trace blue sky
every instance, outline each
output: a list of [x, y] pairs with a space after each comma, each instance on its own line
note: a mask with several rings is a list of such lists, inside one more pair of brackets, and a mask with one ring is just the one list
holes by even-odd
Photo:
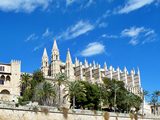
[[70, 48], [73, 61], [76, 56], [83, 62], [85, 58], [91, 63], [94, 60], [103, 66], [103, 65], [106, 60], [108, 66], [113, 65], [116, 69], [118, 66], [123, 70], [125, 65], [129, 71], [134, 68], [136, 71], [138, 66], [141, 71], [142, 87], [147, 90], [152, 91], [160, 89], [160, 47], [160, 39], [159, 41], [160, 33], [160, 0], [87, 0], [17, 0], [0, 0], [0, 7], [0, 61], [7, 63], [12, 59], [17, 59], [22, 61], [22, 72], [32, 72], [40, 67], [41, 63], [41, 58], [44, 48], [46, 46], [49, 57], [51, 57], [51, 50], [54, 38], [58, 39], [57, 40], [60, 51], [60, 59], [65, 62], [67, 49]]

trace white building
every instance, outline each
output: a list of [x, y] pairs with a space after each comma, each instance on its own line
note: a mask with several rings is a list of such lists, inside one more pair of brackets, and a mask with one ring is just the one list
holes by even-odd
[[0, 63], [0, 100], [7, 101], [17, 101], [17, 96], [20, 96], [20, 87], [21, 71], [21, 63], [20, 61], [12, 60], [10, 64], [8, 64]]

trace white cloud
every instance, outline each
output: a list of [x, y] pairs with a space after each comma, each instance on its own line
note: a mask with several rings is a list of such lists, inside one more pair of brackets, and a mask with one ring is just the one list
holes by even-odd
[[128, 29], [124, 29], [121, 33], [122, 36], [131, 37], [136, 37], [142, 32], [145, 30], [144, 27], [132, 27]]
[[37, 51], [45, 45], [43, 44], [41, 44], [35, 47], [34, 48], [33, 50], [34, 52]]
[[94, 29], [94, 24], [93, 26], [90, 22], [89, 24], [89, 21], [82, 21], [82, 20], [78, 22], [74, 25], [68, 28], [67, 29], [67, 30], [63, 32], [58, 36], [57, 35], [56, 39], [61, 39], [66, 40], [73, 39], [84, 34], [85, 34], [90, 31]]
[[75, 2], [77, 1], [75, 0], [66, 0], [66, 5], [68, 6], [74, 3]]
[[157, 36], [156, 32], [152, 29], [143, 27], [132, 27], [128, 29], [124, 29], [121, 33], [122, 38], [123, 37], [127, 37], [131, 39], [129, 42], [129, 44], [133, 45], [134, 46], [140, 44], [150, 43], [155, 41]]
[[91, 4], [95, 3], [94, 0], [66, 0], [66, 6], [70, 6], [74, 4], [74, 3], [78, 3], [80, 6], [80, 8], [86, 8], [90, 6]]
[[141, 8], [154, 2], [155, 1], [157, 0], [128, 0], [124, 7], [123, 7], [120, 9], [118, 11], [119, 14], [123, 14], [128, 13]]
[[83, 51], [82, 50], [80, 54], [82, 55], [80, 56], [85, 56], [86, 57], [95, 55], [100, 54], [104, 52], [105, 52], [105, 46], [102, 44], [98, 42], [92, 42], [94, 43], [89, 43]]
[[113, 35], [103, 34], [102, 37], [104, 38], [115, 39], [119, 37], [117, 35]]
[[33, 32], [33, 34], [29, 35], [25, 41], [26, 42], [33, 41], [31, 40], [36, 40], [40, 37], [36, 36]]
[[5, 11], [10, 11], [21, 12], [25, 12], [29, 13], [33, 11], [37, 8], [39, 8], [46, 9], [49, 5], [51, 1], [52, 3], [52, 0], [1, 0], [0, 3], [0, 10]]
[[133, 45], [131, 46], [135, 46], [140, 42], [136, 39], [131, 39], [129, 42], [129, 44]]
[[42, 37], [47, 37], [52, 36], [53, 32], [52, 34], [52, 30], [51, 32], [49, 29], [48, 27], [42, 35]]
[[85, 4], [81, 6], [82, 10], [84, 8], [87, 8], [91, 6], [91, 5], [97, 3], [93, 0], [89, 0], [85, 3], [83, 3]]
[[106, 28], [108, 24], [104, 22], [100, 23], [99, 23], [98, 27], [99, 25], [99, 28]]

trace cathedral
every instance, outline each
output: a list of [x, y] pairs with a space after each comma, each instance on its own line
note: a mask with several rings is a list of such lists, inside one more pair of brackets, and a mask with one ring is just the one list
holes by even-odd
[[[86, 59], [85, 59], [84, 63], [83, 63], [76, 58], [73, 64], [71, 56], [69, 49], [68, 48], [66, 59], [66, 61], [64, 62], [60, 60], [60, 53], [57, 44], [56, 40], [54, 40], [51, 57], [51, 60], [49, 60], [49, 57], [48, 57], [46, 48], [45, 48], [43, 53], [42, 60], [41, 71], [42, 71], [44, 75], [46, 80], [54, 80], [56, 74], [61, 73], [65, 73], [67, 76], [68, 80], [72, 81], [76, 80], [80, 80], [87, 81], [91, 83], [102, 83], [103, 78], [107, 77], [108, 78], [112, 80], [113, 79], [120, 80], [118, 81], [123, 81], [127, 90], [137, 95], [140, 95], [141, 91], [142, 93], [140, 74], [140, 70], [138, 69], [136, 73], [134, 69], [129, 72], [125, 66], [123, 70], [122, 71], [119, 67], [115, 69], [115, 68], [111, 66], [107, 66], [106, 62], [102, 68], [99, 64], [96, 64], [94, 60], [92, 64], [91, 62], [90, 65]], [[51, 61], [50, 63], [48, 62]]]
[[[125, 66], [123, 70], [122, 71], [119, 67], [115, 69], [111, 66], [107, 66], [106, 62], [102, 68], [99, 64], [96, 64], [94, 60], [90, 65], [86, 59], [85, 58], [84, 63], [83, 63], [76, 58], [73, 64], [71, 56], [69, 49], [68, 49], [65, 62], [61, 61], [60, 57], [60, 53], [57, 44], [56, 40], [54, 40], [52, 51], [51, 60], [49, 60], [49, 56], [48, 58], [46, 47], [43, 52], [41, 70], [43, 72], [45, 79], [50, 81], [54, 83], [55, 76], [59, 73], [64, 73], [66, 74], [69, 81], [80, 80], [87, 81], [91, 83], [103, 83], [102, 79], [106, 77], [112, 80], [113, 79], [120, 80], [118, 81], [123, 81], [127, 90], [135, 94], [140, 96], [142, 91], [141, 84], [140, 74], [140, 70], [138, 69], [136, 73], [134, 69], [129, 72]], [[21, 77], [23, 73], [21, 71], [21, 61], [16, 60], [12, 60], [11, 63], [5, 64], [7, 63], [0, 63], [0, 100], [7, 101], [17, 101], [17, 97], [21, 96], [20, 95], [20, 83], [22, 78]], [[51, 61], [50, 63], [48, 62]]]

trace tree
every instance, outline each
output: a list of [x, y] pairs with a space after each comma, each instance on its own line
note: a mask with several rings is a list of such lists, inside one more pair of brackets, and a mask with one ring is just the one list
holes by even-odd
[[132, 101], [133, 97], [132, 99], [133, 95], [129, 92], [128, 92], [124, 95], [126, 96], [123, 102], [124, 103], [124, 107], [126, 107], [126, 110], [128, 114], [130, 110], [132, 105]]
[[50, 83], [46, 81], [44, 82], [42, 82], [35, 87], [34, 100], [38, 101], [41, 105], [52, 105], [55, 97], [56, 95], [55, 89], [53, 85]]
[[31, 84], [31, 89], [35, 89], [34, 88], [37, 84], [45, 81], [45, 79], [42, 72], [39, 70], [38, 70], [34, 72], [32, 77]]
[[58, 104], [59, 108], [61, 104], [61, 85], [67, 83], [67, 77], [65, 73], [60, 73], [56, 75], [55, 80], [55, 81], [58, 86], [59, 96], [58, 94], [59, 97], [57, 98], [59, 99]]
[[[155, 94], [157, 97], [158, 100], [160, 100], [158, 99], [160, 95], [160, 91], [157, 90], [157, 91], [155, 91]], [[159, 101], [158, 102], [159, 102]]]
[[76, 97], [76, 103], [75, 101], [77, 108], [82, 108], [80, 107], [91, 109], [97, 110], [99, 108], [100, 102], [100, 90], [98, 85], [97, 84], [93, 84], [86, 81], [80, 81], [80, 82], [84, 87], [85, 91], [85, 95], [83, 94], [78, 94]]
[[156, 113], [155, 114], [156, 109], [156, 105], [158, 105], [158, 96], [160, 95], [160, 91], [154, 91], [151, 96], [151, 98], [150, 102], [154, 107], [154, 116]]
[[142, 100], [139, 96], [132, 94], [133, 96], [133, 106], [136, 110], [137, 113], [140, 109], [140, 107], [143, 101]]
[[67, 96], [70, 96], [72, 102], [73, 110], [75, 107], [76, 97], [80, 95], [85, 96], [85, 93], [86, 91], [83, 84], [79, 81], [72, 81], [74, 82], [70, 82], [67, 84], [66, 91], [69, 92], [65, 95], [65, 99]]
[[23, 97], [23, 94], [26, 89], [26, 88], [30, 86], [30, 75], [26, 73], [25, 72], [22, 76], [21, 83], [20, 81], [21, 94]]
[[35, 87], [36, 86], [40, 83], [44, 81], [45, 80], [43, 76], [43, 73], [39, 70], [38, 70], [34, 72], [32, 76], [30, 76], [27, 74], [22, 75], [21, 87], [22, 85], [23, 87], [22, 95], [19, 99], [20, 104], [21, 103], [33, 100], [33, 98]]
[[134, 94], [127, 91], [124, 85], [124, 82], [123, 81], [119, 81], [114, 79], [111, 80], [107, 78], [104, 78], [103, 80], [105, 88], [108, 91], [104, 91], [108, 93], [108, 99], [104, 99], [103, 101], [108, 101], [108, 103], [106, 102], [107, 104], [110, 108], [111, 110], [114, 106], [114, 110], [115, 110], [115, 106], [116, 107], [118, 111], [123, 111], [121, 112], [128, 111], [126, 112], [130, 111], [131, 107], [133, 107], [137, 110], [135, 111], [139, 110], [140, 107], [142, 102], [141, 98], [139, 96], [135, 95]]

